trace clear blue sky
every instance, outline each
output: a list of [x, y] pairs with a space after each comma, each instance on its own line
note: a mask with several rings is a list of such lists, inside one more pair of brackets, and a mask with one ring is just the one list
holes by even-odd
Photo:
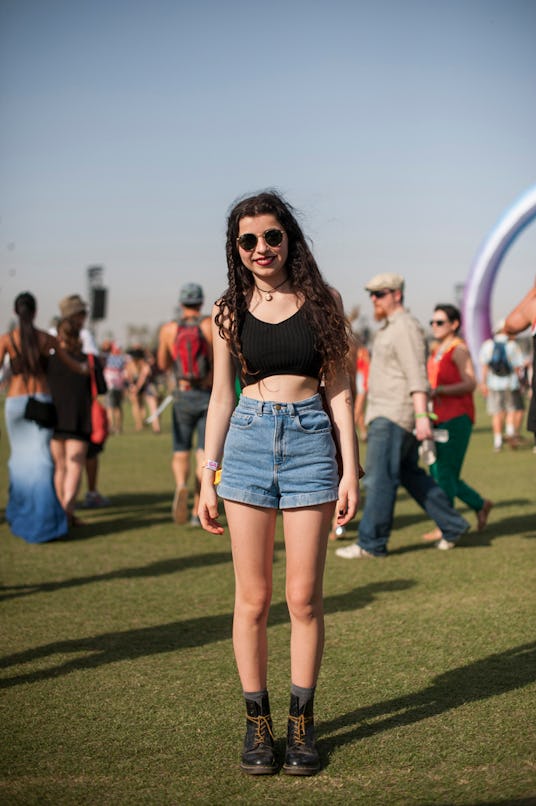
[[[326, 279], [341, 291], [348, 310], [355, 305], [370, 313], [363, 285], [372, 274], [389, 269], [407, 276], [407, 305], [425, 323], [436, 301], [454, 301], [454, 284], [465, 282], [478, 247], [504, 211], [536, 180], [536, 3], [531, 0], [488, 1], [274, 0], [268, 4], [227, 0], [1, 0], [0, 13], [0, 330], [6, 329], [17, 292], [31, 289], [39, 301], [39, 325], [46, 326], [65, 293], [87, 293], [86, 268], [102, 264], [109, 293], [108, 319], [98, 327], [99, 338], [110, 332], [123, 341], [128, 322], [154, 327], [172, 316], [180, 284], [195, 279], [203, 284], [208, 306], [226, 285], [224, 238], [226, 212], [236, 196], [276, 186], [302, 213], [302, 222]], [[532, 283], [536, 270], [536, 226], [534, 222], [515, 242], [503, 264], [493, 295], [493, 318], [504, 315]]]

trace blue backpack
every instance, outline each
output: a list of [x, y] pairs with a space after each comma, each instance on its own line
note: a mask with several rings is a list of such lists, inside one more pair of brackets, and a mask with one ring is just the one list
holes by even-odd
[[506, 348], [506, 342], [494, 340], [494, 345], [492, 354], [488, 367], [496, 375], [500, 377], [505, 377], [509, 375], [513, 372], [513, 369], [508, 358]]

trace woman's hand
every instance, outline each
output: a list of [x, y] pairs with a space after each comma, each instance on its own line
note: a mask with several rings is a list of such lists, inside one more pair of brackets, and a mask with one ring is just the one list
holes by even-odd
[[224, 534], [224, 528], [218, 521], [219, 514], [218, 509], [218, 500], [211, 473], [207, 473], [203, 478], [202, 482], [198, 507], [198, 515], [203, 529], [213, 534]]
[[349, 478], [343, 474], [339, 484], [339, 493], [336, 506], [337, 520], [337, 525], [342, 526], [350, 522], [355, 516], [358, 509], [360, 497], [359, 483], [357, 478]]

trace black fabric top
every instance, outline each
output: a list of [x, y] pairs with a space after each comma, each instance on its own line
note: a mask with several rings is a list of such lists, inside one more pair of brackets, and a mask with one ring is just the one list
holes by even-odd
[[[91, 382], [89, 376], [79, 374], [69, 369], [59, 358], [56, 353], [50, 356], [47, 378], [54, 403], [56, 407], [58, 421], [54, 431], [55, 435], [88, 441], [92, 430], [91, 419]], [[101, 364], [96, 357], [95, 362], [95, 373], [98, 393], [106, 392], [106, 384], [103, 377]], [[77, 356], [71, 355], [75, 360], [82, 362], [87, 361], [87, 356], [83, 354]]]
[[[244, 318], [240, 334], [242, 351], [249, 371], [241, 380], [241, 388], [273, 375], [301, 375], [315, 378], [319, 377], [322, 363], [321, 356], [315, 346], [314, 333], [307, 320], [306, 312], [303, 305], [295, 314], [279, 323], [274, 324], [261, 321], [247, 311]], [[236, 358], [237, 373], [240, 377], [240, 364]]]

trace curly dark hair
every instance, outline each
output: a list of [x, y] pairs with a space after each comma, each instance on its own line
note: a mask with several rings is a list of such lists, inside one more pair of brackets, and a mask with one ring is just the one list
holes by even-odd
[[228, 288], [216, 303], [219, 309], [214, 319], [221, 335], [229, 344], [232, 354], [238, 358], [244, 372], [248, 369], [241, 350], [240, 337], [241, 324], [247, 310], [249, 298], [254, 285], [254, 276], [241, 262], [237, 241], [240, 220], [245, 217], [273, 215], [286, 233], [288, 242], [288, 254], [286, 265], [289, 285], [294, 291], [303, 294], [307, 308], [307, 317], [314, 334], [315, 346], [322, 357], [322, 373], [327, 378], [333, 377], [339, 366], [345, 362], [349, 347], [349, 327], [329, 287], [322, 276], [291, 205], [272, 189], [242, 199], [233, 206], [227, 220], [226, 252], [228, 269]]
[[14, 311], [17, 315], [19, 320], [20, 349], [22, 373], [24, 377], [29, 375], [34, 376], [42, 373], [41, 358], [38, 333], [33, 323], [37, 308], [36, 299], [30, 292], [22, 292], [16, 298], [14, 304]]

